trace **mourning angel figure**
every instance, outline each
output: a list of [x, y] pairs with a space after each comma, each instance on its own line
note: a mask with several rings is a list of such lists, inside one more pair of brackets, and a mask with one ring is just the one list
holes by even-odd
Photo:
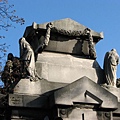
[[50, 31], [52, 26], [52, 23], [48, 23], [46, 28], [47, 28], [46, 34], [44, 38], [44, 42], [38, 46], [38, 49], [37, 47], [35, 51], [34, 52], [32, 46], [28, 43], [26, 39], [23, 37], [19, 40], [20, 48], [20, 58], [24, 61], [25, 65], [26, 66], [28, 67], [26, 68], [29, 75], [31, 81], [36, 81], [37, 79], [41, 79], [38, 75], [36, 70], [35, 63], [35, 53], [37, 53], [37, 51], [41, 48], [39, 47], [47, 46], [49, 42], [50, 35]]
[[107, 85], [110, 85], [116, 87], [116, 78], [117, 80], [116, 76], [117, 66], [119, 63], [119, 56], [116, 50], [117, 49], [112, 49], [111, 51], [107, 52], [104, 59], [104, 63], [103, 67], [105, 76], [105, 78]]

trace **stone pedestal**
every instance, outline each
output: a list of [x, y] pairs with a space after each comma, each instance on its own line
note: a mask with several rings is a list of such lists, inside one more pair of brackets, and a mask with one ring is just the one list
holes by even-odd
[[85, 76], [89, 78], [95, 82], [98, 83], [103, 82], [103, 71], [98, 64], [96, 60], [82, 58], [79, 56], [74, 56], [69, 54], [65, 54], [50, 52], [42, 52], [42, 54], [39, 54], [37, 59], [36, 66], [37, 71], [40, 76], [45, 79], [52, 82], [70, 83], [73, 82], [82, 77]]

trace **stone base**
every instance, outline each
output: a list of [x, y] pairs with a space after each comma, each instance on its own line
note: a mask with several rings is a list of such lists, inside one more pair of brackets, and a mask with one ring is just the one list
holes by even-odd
[[49, 52], [42, 52], [42, 54], [39, 54], [36, 63], [36, 68], [39, 75], [43, 78], [49, 81], [53, 82], [70, 83], [71, 83], [80, 78], [84, 76], [85, 76], [91, 79], [95, 82], [98, 83], [102, 83], [103, 77], [103, 71], [98, 64], [96, 60], [86, 59], [82, 58], [79, 56], [73, 56], [68, 54], [64, 54]]
[[31, 95], [40, 95], [46, 92], [56, 89], [60, 88], [66, 85], [67, 84], [59, 83], [49, 82], [49, 81], [42, 79], [43, 80], [39, 80], [35, 82], [33, 82], [28, 79], [21, 79], [15, 87], [14, 90], [14, 94], [22, 94], [26, 95], [24, 94]]

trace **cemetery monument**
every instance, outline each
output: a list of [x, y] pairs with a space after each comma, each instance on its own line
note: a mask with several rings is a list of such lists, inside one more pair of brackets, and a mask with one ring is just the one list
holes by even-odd
[[0, 120], [120, 120], [120, 89], [116, 85], [116, 81], [117, 77], [116, 74], [117, 66], [119, 62], [119, 56], [116, 50], [112, 49], [111, 51], [106, 53], [104, 61], [104, 65], [103, 70], [100, 66], [96, 60], [97, 56], [97, 52], [95, 46], [103, 37], [103, 32], [99, 33], [71, 19], [67, 18], [66, 19], [58, 20], [42, 24], [38, 24], [34, 22], [31, 26], [26, 27], [24, 34], [19, 40], [20, 52], [20, 56], [16, 57], [11, 53], [9, 53], [5, 67], [1, 77], [3, 82], [5, 86], [1, 89], [0, 100]]

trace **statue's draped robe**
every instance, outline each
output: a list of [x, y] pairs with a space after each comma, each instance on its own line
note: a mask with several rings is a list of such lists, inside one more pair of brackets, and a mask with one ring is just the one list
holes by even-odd
[[106, 53], [104, 60], [104, 67], [103, 65], [105, 76], [106, 82], [107, 84], [112, 86], [116, 86], [116, 76], [117, 66], [119, 62], [119, 56], [115, 50], [111, 50], [111, 51]]
[[33, 50], [30, 45], [25, 39], [24, 37], [22, 38], [21, 38], [19, 42], [20, 44], [20, 58], [25, 61], [25, 63], [29, 66], [26, 68], [29, 73], [29, 74], [34, 80], [36, 72], [35, 65], [35, 58]]

